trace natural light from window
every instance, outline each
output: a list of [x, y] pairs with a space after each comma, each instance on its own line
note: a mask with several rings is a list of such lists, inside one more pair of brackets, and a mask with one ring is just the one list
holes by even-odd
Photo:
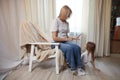
[[82, 6], [83, 0], [56, 0], [56, 18], [59, 14], [60, 10], [62, 6], [67, 5], [72, 9], [72, 13], [71, 17], [67, 20], [69, 22], [70, 32], [81, 32], [81, 28], [82, 26], [81, 27], [82, 17], [82, 11], [83, 7], [82, 9], [83, 4]]

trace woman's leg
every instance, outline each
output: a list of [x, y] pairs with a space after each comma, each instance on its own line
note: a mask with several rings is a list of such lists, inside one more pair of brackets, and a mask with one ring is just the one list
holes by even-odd
[[70, 42], [66, 42], [66, 44], [68, 44], [72, 46], [75, 58], [75, 61], [78, 68], [80, 68], [84, 65], [82, 65], [81, 54], [81, 49], [77, 44]]
[[59, 47], [62, 51], [64, 54], [66, 61], [67, 63], [68, 61], [69, 66], [70, 64], [71, 70], [76, 70], [75, 58], [74, 55], [73, 48], [70, 46], [72, 45], [66, 44], [66, 42], [64, 43], [60, 43], [60, 47]]
[[77, 68], [78, 74], [79, 75], [85, 75], [86, 74], [84, 70], [82, 68], [83, 66], [81, 58], [81, 49], [78, 45], [71, 42], [67, 42], [67, 44], [71, 45], [73, 48], [73, 50], [75, 58], [74, 57], [76, 64], [77, 62], [77, 67], [78, 69]]
[[[74, 48], [70, 46], [72, 45], [66, 44], [66, 42], [62, 43], [60, 43], [59, 49], [62, 50], [64, 56], [67, 63], [70, 65], [71, 69], [72, 70], [76, 70], [75, 59], [73, 49]], [[54, 48], [54, 46], [51, 47]]]

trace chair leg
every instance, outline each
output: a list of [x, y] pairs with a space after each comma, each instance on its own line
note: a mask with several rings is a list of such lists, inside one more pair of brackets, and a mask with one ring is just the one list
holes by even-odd
[[29, 65], [29, 70], [27, 71], [31, 72], [32, 70], [32, 65], [33, 57], [34, 49], [34, 45], [32, 43], [31, 48], [30, 56]]
[[55, 46], [56, 52], [55, 56], [56, 56], [55, 60], [56, 70], [56, 74], [59, 74], [59, 57], [58, 50], [58, 46]]

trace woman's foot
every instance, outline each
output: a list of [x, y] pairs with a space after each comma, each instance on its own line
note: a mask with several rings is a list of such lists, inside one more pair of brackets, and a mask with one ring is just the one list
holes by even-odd
[[70, 68], [71, 68], [70, 64], [68, 63], [66, 63], [67, 67]]
[[86, 74], [86, 73], [82, 68], [78, 68], [78, 76], [82, 76]]
[[76, 76], [77, 75], [77, 71], [75, 69], [74, 71], [73, 69], [72, 74]]

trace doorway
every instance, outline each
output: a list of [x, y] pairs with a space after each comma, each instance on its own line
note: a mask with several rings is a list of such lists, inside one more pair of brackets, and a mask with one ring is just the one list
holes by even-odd
[[111, 22], [110, 35], [110, 45], [111, 43], [110, 48], [110, 52], [113, 53], [120, 53], [120, 0], [112, 0], [111, 13]]

